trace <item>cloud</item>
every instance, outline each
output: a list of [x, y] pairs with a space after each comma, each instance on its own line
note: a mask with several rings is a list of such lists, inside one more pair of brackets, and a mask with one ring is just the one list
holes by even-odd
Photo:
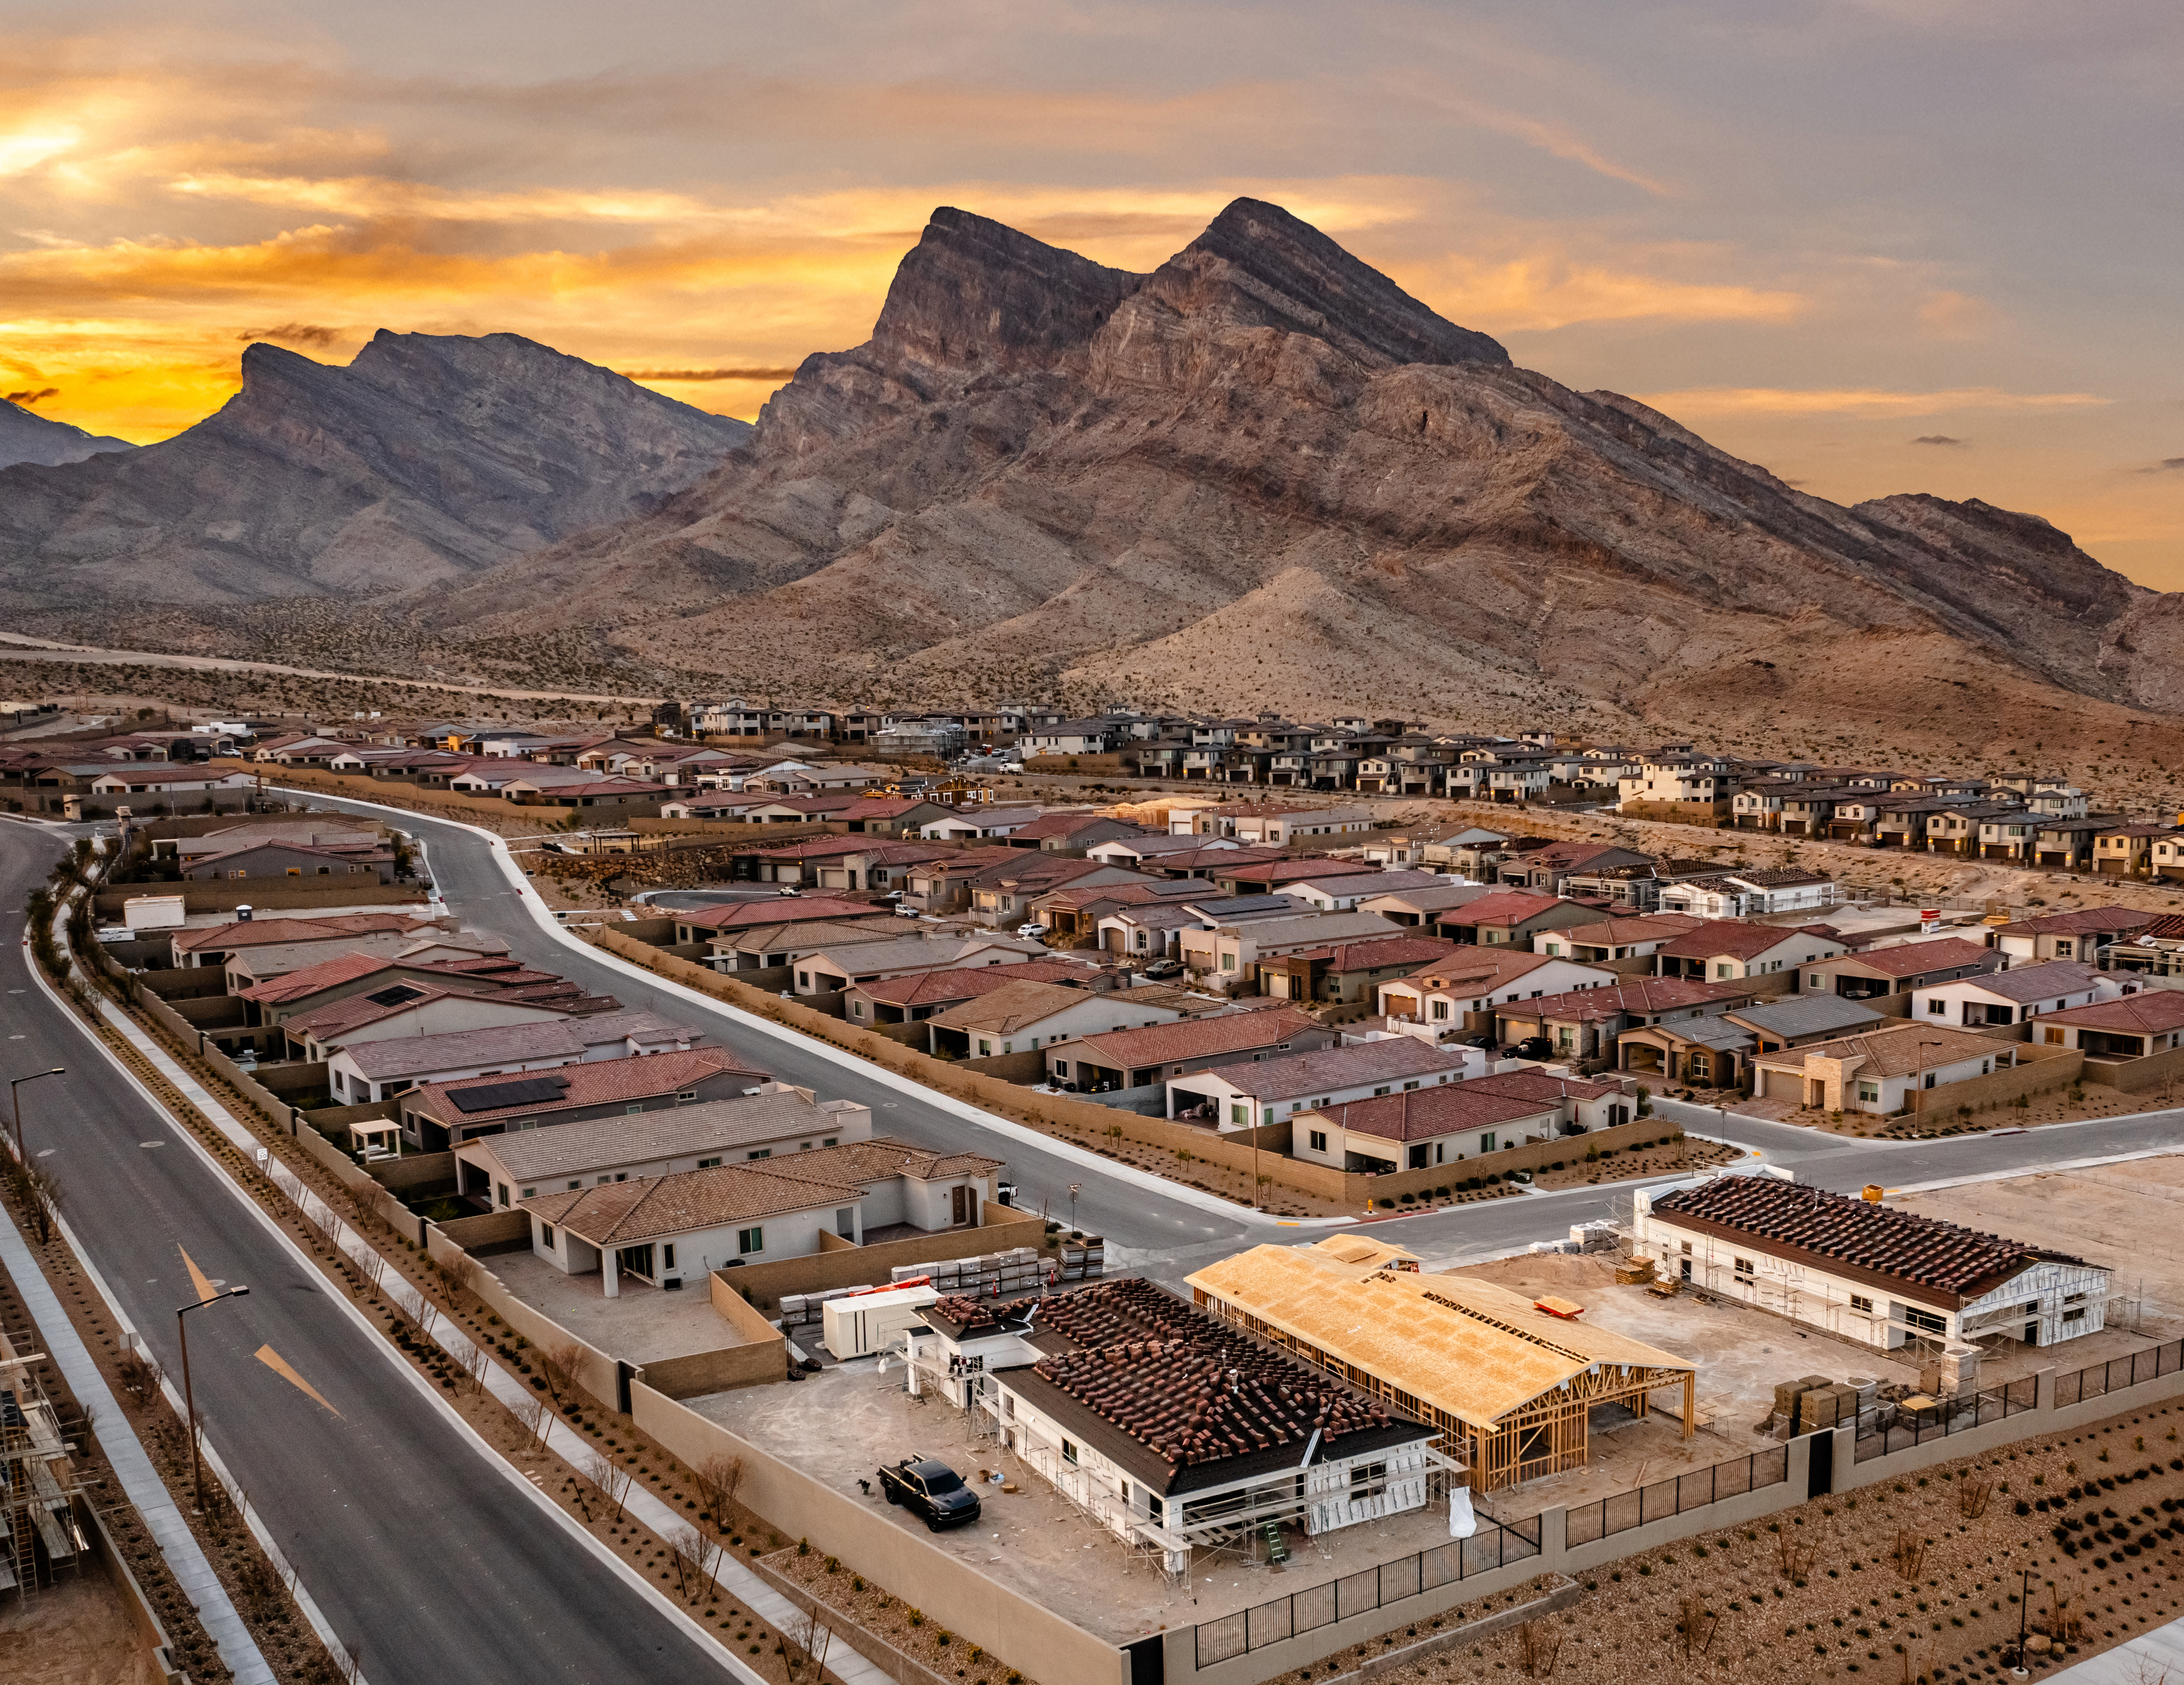
[[2184, 456], [2162, 459], [2158, 463], [2137, 470], [2147, 475], [2176, 471], [2184, 471]]
[[1637, 395], [1648, 405], [1670, 414], [1836, 414], [1863, 419], [1974, 410], [2047, 410], [2108, 405], [2114, 400], [2085, 392], [2014, 393], [1991, 387], [1958, 388], [1925, 392], [1893, 392], [1879, 389], [1807, 389], [1715, 387]]
[[1910, 442], [1919, 445], [1944, 447], [1965, 447], [1968, 442], [1964, 439], [1938, 433], [1918, 436]]
[[242, 331], [236, 336], [237, 342], [246, 343], [260, 341], [312, 346], [322, 348], [331, 347], [343, 336], [342, 331], [329, 326], [292, 322], [280, 326]]
[[760, 367], [670, 370], [620, 370], [616, 371], [629, 380], [643, 382], [693, 383], [728, 381], [784, 381], [794, 377], [797, 370], [794, 366]]
[[5, 397], [7, 402], [25, 407], [34, 406], [43, 399], [58, 395], [59, 388], [48, 386], [41, 390], [26, 390], [8, 392]]

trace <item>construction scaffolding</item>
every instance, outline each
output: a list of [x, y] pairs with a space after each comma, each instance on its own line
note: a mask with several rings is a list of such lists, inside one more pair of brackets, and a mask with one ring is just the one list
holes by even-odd
[[21, 1599], [51, 1582], [62, 1567], [80, 1569], [88, 1550], [88, 1541], [78, 1517], [76, 1499], [81, 1496], [61, 1421], [32, 1374], [31, 1365], [44, 1360], [44, 1353], [20, 1350], [16, 1343], [0, 1332], [0, 1521], [7, 1532], [5, 1553], [0, 1553], [0, 1591], [14, 1589]]

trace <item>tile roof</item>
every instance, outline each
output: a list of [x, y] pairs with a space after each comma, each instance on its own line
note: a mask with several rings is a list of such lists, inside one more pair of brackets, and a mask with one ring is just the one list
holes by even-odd
[[1059, 1012], [1084, 1004], [1090, 998], [1085, 991], [1046, 982], [1012, 979], [1002, 987], [936, 1015], [927, 1021], [949, 1029], [1010, 1035], [1042, 1022]]
[[821, 1135], [840, 1127], [836, 1114], [822, 1109], [803, 1090], [792, 1090], [697, 1103], [638, 1115], [578, 1121], [492, 1135], [471, 1143], [491, 1153], [511, 1176], [526, 1180], [575, 1176], [618, 1165], [755, 1147], [769, 1143]]
[[1974, 985], [1982, 992], [2020, 1004], [2081, 992], [2113, 976], [2086, 963], [2069, 960], [2053, 960], [1961, 980], [1959, 983]]
[[1607, 918], [1593, 924], [1561, 928], [1552, 933], [1553, 937], [1589, 946], [1613, 946], [1671, 939], [1708, 923], [1696, 915], [1670, 913]]
[[1141, 1069], [1284, 1044], [1298, 1032], [1319, 1027], [1318, 1021], [1302, 1011], [1287, 1008], [1252, 1012], [1223, 1014], [1134, 1029], [1100, 1033], [1053, 1045], [1115, 1070]]
[[[837, 964], [846, 975], [889, 970], [945, 970], [986, 955], [984, 962], [1006, 966], [1012, 962], [1003, 955], [1044, 955], [1047, 949], [1032, 939], [989, 935], [963, 937], [920, 934], [899, 934], [892, 940], [850, 944], [842, 948]], [[813, 960], [836, 959], [833, 949], [821, 947], [805, 958]]]
[[1755, 1056], [1760, 1062], [1800, 1070], [1808, 1057], [1856, 1060], [1853, 1074], [1860, 1077], [1903, 1076], [1986, 1056], [1997, 1056], [2017, 1045], [1966, 1031], [1925, 1023], [1908, 1024]]
[[1886, 1015], [1861, 1004], [1830, 993], [1791, 997], [1758, 1005], [1733, 1009], [1724, 1015], [1766, 1036], [1789, 1041], [1802, 1037], [1839, 1033], [1883, 1023]]
[[417, 970], [444, 969], [427, 962], [405, 962], [379, 954], [351, 952], [269, 980], [237, 992], [237, 998], [270, 1005], [308, 995], [398, 965]]
[[1098, 968], [1078, 961], [1059, 959], [1030, 960], [1011, 965], [975, 965], [938, 969], [855, 984], [851, 992], [870, 999], [905, 1008], [976, 999], [1011, 982], [1036, 982], [1083, 987], [1100, 975]]
[[1891, 976], [1903, 977], [1930, 971], [1982, 965], [1997, 966], [2002, 957], [1982, 944], [1956, 937], [1863, 950], [1853, 956], [1830, 956], [1850, 960]]
[[1468, 1131], [1489, 1129], [1528, 1119], [1540, 1121], [1545, 1132], [1552, 1135], [1561, 1096], [1529, 1096], [1480, 1089], [1469, 1082], [1434, 1086], [1331, 1106], [1323, 1112], [1348, 1132], [1395, 1142], [1427, 1140]]
[[694, 1048], [644, 1056], [567, 1064], [536, 1075], [562, 1087], [560, 1099], [468, 1110], [455, 1104], [453, 1095], [504, 1084], [510, 1079], [504, 1075], [427, 1084], [403, 1096], [403, 1105], [443, 1121], [460, 1120], [470, 1126], [516, 1116], [542, 1115], [551, 1111], [647, 1098], [681, 1091], [714, 1076], [727, 1074], [748, 1076], [754, 1084], [769, 1080], [768, 1074], [745, 1065], [738, 1056], [718, 1048]]
[[999, 1304], [950, 1296], [928, 1308], [927, 1319], [961, 1337], [1020, 1328], [1043, 1354], [1035, 1365], [1004, 1370], [1005, 1384], [1153, 1490], [1171, 1496], [1280, 1469], [1301, 1468], [1308, 1458], [1346, 1458], [1432, 1438], [1433, 1431], [1348, 1385], [1142, 1279], [1126, 1276], [1037, 1300]]
[[2044, 1026], [2064, 1025], [2084, 1029], [2143, 1035], [2163, 1033], [2184, 1026], [2184, 993], [2165, 989], [2148, 989], [2116, 999], [2042, 1015], [2038, 1021]]
[[1403, 979], [1424, 990], [1462, 993], [1475, 987], [1484, 993], [1546, 965], [1555, 964], [1582, 964], [1511, 947], [1461, 944], [1436, 961], [1431, 961]]
[[390, 984], [387, 989], [342, 998], [290, 1017], [282, 1026], [292, 1037], [313, 1037], [324, 1045], [384, 1019], [416, 1009], [436, 1001], [454, 998], [493, 1005], [515, 1004], [533, 1011], [546, 1012], [556, 1010], [546, 1003], [497, 1000], [490, 992], [457, 989], [404, 980]]
[[1518, 1002], [1502, 1004], [1498, 1009], [1506, 1015], [1570, 1020], [1599, 1020], [1624, 1015], [1639, 1016], [1750, 997], [1754, 985], [1742, 980], [1713, 983], [1682, 977], [1641, 977], [1622, 982]]
[[677, 923], [722, 932], [751, 926], [810, 922], [822, 920], [867, 918], [875, 913], [872, 903], [821, 896], [797, 897], [757, 897], [714, 907], [677, 911], [672, 915]]
[[1457, 944], [1441, 939], [1410, 936], [1394, 936], [1338, 944], [1292, 954], [1285, 958], [1309, 961], [1325, 960], [1330, 971], [1340, 973], [1379, 970], [1397, 966], [1429, 965], [1448, 954]]
[[[1784, 944], [1802, 939], [1809, 950], [1817, 936], [1812, 931], [1736, 920], [1713, 920], [1668, 942], [1656, 951], [1658, 957], [1703, 959], [1725, 955], [1747, 961]], [[1816, 938], [1840, 948], [1843, 944], [1836, 937]]]
[[1218, 1074], [1237, 1091], [1264, 1102], [1296, 1098], [1383, 1081], [1395, 1082], [1461, 1071], [1466, 1063], [1461, 1054], [1449, 1053], [1412, 1036], [1396, 1036], [1384, 1039], [1295, 1054], [1273, 1059], [1221, 1068]]
[[1327, 881], [1344, 875], [1378, 875], [1382, 868], [1362, 860], [1347, 862], [1316, 857], [1306, 857], [1258, 861], [1232, 867], [1218, 860], [1204, 861], [1202, 867], [1217, 878], [1228, 878], [1239, 882], [1264, 883], [1269, 886], [1299, 881]]
[[446, 1067], [553, 1058], [580, 1059], [587, 1049], [627, 1039], [692, 1041], [697, 1033], [647, 1013], [627, 1011], [418, 1037], [395, 1037], [346, 1046], [340, 1052], [369, 1081], [378, 1082]]
[[1626, 1082], [1612, 1075], [1594, 1078], [1554, 1076], [1536, 1065], [1471, 1079], [1462, 1085], [1469, 1091], [1522, 1098], [1540, 1098], [1591, 1100], [1627, 1092]]
[[1523, 891], [1504, 890], [1468, 902], [1444, 916], [1440, 922], [1468, 927], [1483, 924], [1518, 924], [1566, 904], [1556, 896]]
[[393, 912], [348, 914], [320, 918], [287, 917], [245, 920], [223, 925], [172, 931], [172, 944], [185, 952], [203, 948], [231, 950], [245, 947], [307, 943], [382, 932], [435, 931], [439, 928], [436, 921], [417, 916]]
[[1094, 826], [1108, 825], [1124, 826], [1120, 839], [1136, 840], [1129, 836], [1131, 831], [1139, 829], [1109, 815], [1089, 811], [1047, 813], [1012, 831], [1011, 837], [1045, 839], [1051, 837], [1067, 837]]
[[2160, 915], [2120, 906], [2109, 906], [2059, 913], [2018, 921], [2000, 927], [1997, 934], [2016, 936], [2064, 935], [2086, 933], [2133, 933], [2149, 925]]
[[1830, 1273], [1886, 1285], [1905, 1298], [1953, 1309], [1981, 1296], [2042, 1260], [2079, 1265], [2076, 1257], [1840, 1193], [1767, 1177], [1721, 1175], [1699, 1186], [1653, 1197], [1652, 1212], [1670, 1223], [1730, 1238], [1748, 1238], [1756, 1248], [1797, 1259]]

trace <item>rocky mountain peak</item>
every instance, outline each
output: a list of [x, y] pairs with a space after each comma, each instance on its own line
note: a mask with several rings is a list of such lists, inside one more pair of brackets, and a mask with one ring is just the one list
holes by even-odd
[[934, 209], [918, 243], [900, 263], [873, 332], [873, 350], [943, 369], [1049, 368], [1078, 356], [1120, 303], [1143, 284], [1145, 276], [1105, 266], [967, 211], [944, 206]]
[[1270, 327], [1323, 339], [1370, 368], [1401, 364], [1510, 364], [1507, 352], [1490, 336], [1450, 324], [1383, 275], [1283, 208], [1252, 198], [1239, 198], [1226, 207], [1204, 232], [1149, 279], [1145, 291], [1184, 316], [1213, 317], [1237, 325]]
[[81, 428], [42, 417], [14, 403], [0, 399], [0, 469], [19, 464], [42, 466], [56, 466], [81, 461], [96, 454], [131, 452], [137, 448], [126, 440], [92, 434]]

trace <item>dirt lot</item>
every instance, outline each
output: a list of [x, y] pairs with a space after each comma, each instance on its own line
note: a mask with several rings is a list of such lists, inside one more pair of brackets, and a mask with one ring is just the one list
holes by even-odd
[[[1498, 1677], [1552, 1677], [1563, 1685], [1619, 1685], [1633, 1680], [1763, 1679], [1781, 1685], [1858, 1678], [1882, 1685], [1951, 1685], [2003, 1674], [2020, 1625], [2019, 1596], [2030, 1575], [2029, 1631], [2071, 1633], [2057, 1649], [2026, 1658], [2034, 1674], [2053, 1671], [2184, 1615], [2184, 1530], [2171, 1519], [2184, 1503], [2184, 1464], [2176, 1428], [2184, 1412], [2168, 1405], [2118, 1416], [2098, 1429], [2039, 1440], [1847, 1495], [1815, 1500], [1753, 1527], [1713, 1532], [1588, 1573], [1576, 1608], [1522, 1628], [1375, 1677], [1407, 1685]], [[1309, 1671], [1323, 1682], [1412, 1638], [1400, 1631], [1385, 1642], [1357, 1647]]]
[[66, 1571], [54, 1585], [25, 1600], [10, 1593], [0, 1599], [0, 1674], [13, 1685], [159, 1685], [162, 1675], [115, 1585], [95, 1562], [80, 1571]]

